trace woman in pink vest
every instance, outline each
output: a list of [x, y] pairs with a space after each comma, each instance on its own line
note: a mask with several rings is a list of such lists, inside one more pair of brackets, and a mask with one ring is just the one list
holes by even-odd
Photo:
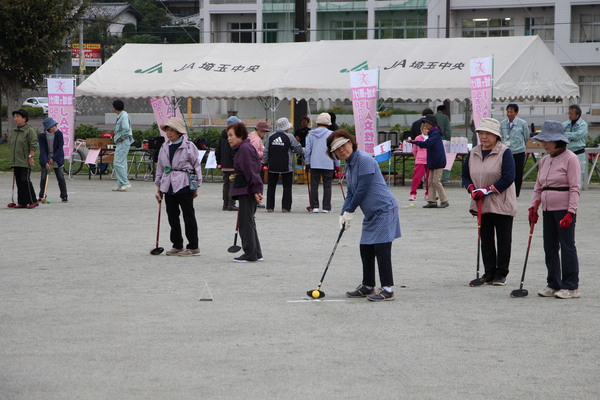
[[540, 162], [536, 181], [533, 192], [529, 214], [530, 223], [536, 224], [539, 215], [535, 206], [537, 201], [541, 201], [543, 213], [543, 235], [546, 267], [548, 271], [547, 280], [547, 286], [538, 293], [541, 297], [554, 297], [564, 299], [579, 298], [579, 267], [575, 239], [576, 214], [580, 195], [580, 184], [581, 166], [578, 156], [566, 148], [569, 139], [564, 135], [564, 129], [562, 123], [555, 121], [544, 121], [541, 133], [536, 136], [536, 140], [541, 141], [547, 154]]
[[[476, 129], [480, 143], [471, 150], [463, 166], [462, 178], [463, 184], [471, 195], [472, 200], [470, 207], [471, 212], [476, 214], [479, 201], [481, 199], [481, 250], [485, 271], [484, 275], [471, 282], [469, 286], [479, 286], [484, 283], [500, 286], [505, 285], [508, 273], [511, 253], [513, 219], [516, 214], [515, 165], [511, 151], [507, 146], [501, 143], [500, 123], [496, 119], [484, 118]], [[493, 242], [496, 235], [496, 243]]]

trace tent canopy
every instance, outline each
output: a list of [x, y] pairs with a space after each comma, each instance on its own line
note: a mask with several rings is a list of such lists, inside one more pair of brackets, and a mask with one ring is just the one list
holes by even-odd
[[380, 98], [412, 101], [463, 100], [471, 97], [469, 63], [472, 58], [494, 56], [494, 99], [498, 101], [532, 99], [547, 97], [575, 98], [579, 96], [579, 89], [538, 36], [523, 37], [328, 41], [298, 43], [248, 44], [226, 43], [192, 44], [126, 44], [76, 89], [76, 96], [133, 98], [170, 96], [215, 99], [241, 99], [263, 97], [275, 97], [281, 99], [349, 99], [351, 95], [348, 71], [380, 68]]

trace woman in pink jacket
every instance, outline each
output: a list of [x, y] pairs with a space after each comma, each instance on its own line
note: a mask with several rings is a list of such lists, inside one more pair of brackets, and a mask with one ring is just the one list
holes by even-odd
[[[410, 194], [409, 201], [415, 201], [417, 196], [417, 189], [422, 181], [424, 174], [425, 176], [425, 200], [427, 200], [428, 196], [429, 169], [427, 167], [427, 149], [417, 146], [413, 146], [413, 152], [415, 159], [415, 163]], [[420, 141], [426, 141], [428, 137], [424, 131], [413, 140]]]
[[535, 139], [541, 141], [547, 155], [543, 157], [540, 163], [529, 210], [529, 218], [530, 224], [535, 224], [539, 218], [535, 205], [537, 201], [541, 200], [543, 215], [543, 235], [546, 267], [548, 271], [547, 280], [547, 287], [537, 293], [543, 297], [554, 297], [564, 299], [579, 298], [579, 267], [575, 239], [576, 214], [580, 195], [580, 181], [581, 167], [578, 157], [565, 147], [569, 141], [564, 134], [563, 124], [556, 121], [545, 121], [540, 134]]

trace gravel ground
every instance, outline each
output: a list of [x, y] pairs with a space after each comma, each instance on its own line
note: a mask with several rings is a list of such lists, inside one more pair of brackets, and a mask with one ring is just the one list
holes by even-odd
[[[468, 197], [455, 183], [447, 186], [451, 206], [446, 209], [422, 209], [422, 200], [409, 208], [409, 187], [391, 188], [400, 202], [402, 237], [393, 243], [396, 302], [375, 303], [345, 298], [344, 293], [360, 283], [361, 271], [358, 249], [361, 215], [358, 211], [352, 228], [343, 235], [322, 289], [328, 295], [321, 301], [302, 301], [306, 291], [317, 285], [339, 232], [336, 214], [309, 214], [304, 209], [308, 203], [306, 186], [295, 184], [292, 214], [258, 212], [256, 219], [265, 261], [257, 264], [235, 264], [227, 249], [233, 242], [236, 213], [221, 211], [221, 184], [205, 182], [195, 203], [199, 225], [201, 255], [195, 258], [152, 256], [148, 253], [155, 245], [157, 207], [151, 182], [135, 181], [129, 193], [112, 193], [114, 181], [80, 176], [68, 181], [70, 203], [60, 203], [55, 181], [49, 182], [50, 203], [31, 210], [7, 209], [4, 205], [10, 201], [11, 174], [0, 172], [0, 247], [0, 400], [43, 399], [346, 399], [378, 396], [401, 399], [597, 399], [600, 392], [599, 250], [597, 229], [600, 218], [600, 186], [583, 193], [578, 214], [577, 243], [581, 267], [581, 299], [565, 300], [537, 297], [537, 291], [546, 285], [540, 223], [533, 239], [525, 285], [531, 295], [513, 300], [508, 293], [518, 287], [528, 238], [527, 210], [532, 186], [526, 184], [518, 201], [519, 212], [514, 224], [511, 269], [507, 286], [470, 288], [466, 283], [475, 277], [476, 220], [467, 213]], [[164, 212], [160, 244], [168, 249], [168, 226]], [[334, 187], [333, 209], [339, 211], [342, 201], [339, 187]], [[215, 301], [198, 301], [207, 285]]]

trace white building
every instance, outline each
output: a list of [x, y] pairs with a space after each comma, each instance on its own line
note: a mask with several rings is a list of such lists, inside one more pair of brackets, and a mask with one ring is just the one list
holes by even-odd
[[[445, 37], [469, 37], [539, 35], [580, 88], [582, 105], [600, 104], [600, 2], [593, 0], [403, 0], [396, 1], [376, 0], [355, 1], [322, 0], [307, 0], [308, 41], [394, 38]], [[195, 16], [202, 42], [289, 42], [294, 40], [294, 0], [200, 0], [200, 12]], [[170, 0], [161, 0], [162, 4], [170, 5]], [[230, 103], [226, 107], [240, 109]], [[449, 27], [445, 25], [449, 15]], [[455, 112], [460, 108], [455, 105]]]

